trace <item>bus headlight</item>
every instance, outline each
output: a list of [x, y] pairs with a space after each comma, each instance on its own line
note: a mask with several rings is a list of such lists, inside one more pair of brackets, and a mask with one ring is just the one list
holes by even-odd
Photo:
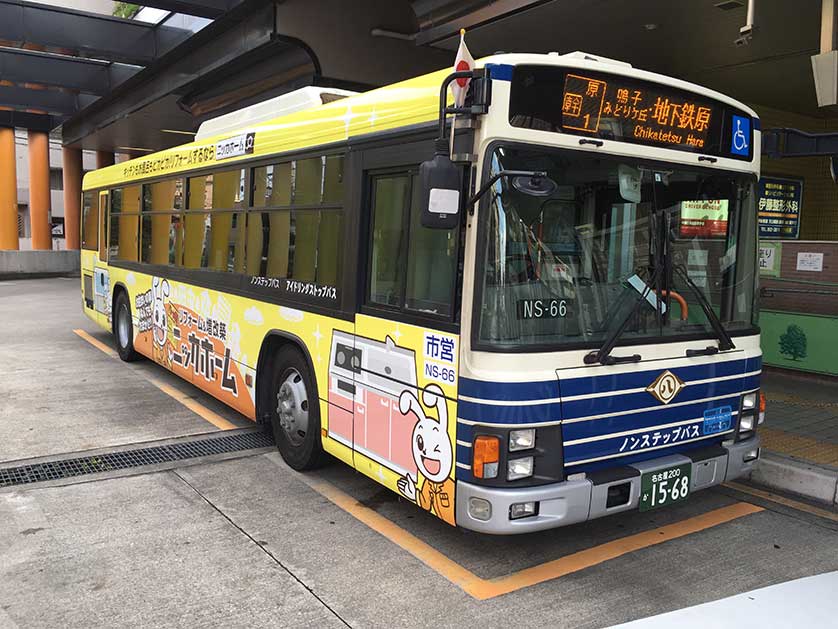
[[492, 510], [491, 503], [484, 499], [477, 497], [469, 497], [468, 506], [469, 515], [475, 519], [482, 521], [487, 521], [491, 519]]
[[510, 506], [510, 511], [509, 516], [511, 520], [534, 516], [538, 514], [538, 502], [534, 501], [528, 501], [530, 502], [514, 503]]
[[753, 392], [745, 395], [742, 398], [742, 405], [741, 407], [743, 411], [748, 411], [752, 410], [756, 408], [757, 400], [757, 393]]
[[514, 459], [508, 461], [508, 467], [507, 480], [515, 480], [533, 476], [534, 458], [531, 456], [522, 458]]
[[519, 451], [533, 448], [535, 444], [535, 429], [524, 429], [520, 430], [512, 430], [509, 434], [509, 451]]
[[754, 414], [743, 414], [740, 419], [740, 425], [739, 430], [740, 434], [743, 433], [752, 431], [754, 428]]

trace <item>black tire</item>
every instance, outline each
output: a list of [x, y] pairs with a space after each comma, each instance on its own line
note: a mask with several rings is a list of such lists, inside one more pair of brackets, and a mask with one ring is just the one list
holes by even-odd
[[[300, 471], [313, 469], [321, 466], [327, 462], [328, 458], [322, 447], [320, 428], [320, 407], [316, 384], [303, 355], [297, 348], [290, 345], [284, 345], [277, 353], [274, 359], [268, 403], [271, 425], [278, 450], [286, 463], [294, 469]], [[304, 411], [307, 417], [305, 425], [300, 421], [300, 411]], [[290, 406], [286, 406], [284, 416], [279, 415], [284, 403], [290, 402]]]
[[[120, 291], [115, 301], [113, 313], [113, 334], [118, 353], [121, 359], [126, 362], [132, 362], [137, 360], [141, 357], [135, 350], [133, 344], [133, 324], [131, 314], [130, 304], [126, 291]], [[121, 330], [120, 326], [122, 324], [126, 327]]]

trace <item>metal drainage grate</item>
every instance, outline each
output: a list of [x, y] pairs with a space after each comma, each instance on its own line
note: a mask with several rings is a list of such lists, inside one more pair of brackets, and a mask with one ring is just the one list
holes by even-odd
[[264, 431], [254, 431], [224, 436], [103, 454], [0, 469], [0, 487], [5, 487], [67, 478], [84, 475], [177, 461], [219, 454], [274, 446], [273, 436]]

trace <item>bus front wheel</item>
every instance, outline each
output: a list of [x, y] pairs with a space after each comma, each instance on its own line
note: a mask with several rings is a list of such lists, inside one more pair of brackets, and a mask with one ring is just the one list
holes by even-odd
[[130, 362], [138, 359], [139, 355], [135, 350], [133, 344], [133, 327], [129, 300], [126, 292], [124, 290], [119, 293], [115, 302], [113, 317], [113, 332], [119, 356], [123, 361]]
[[286, 463], [298, 471], [312, 469], [321, 465], [326, 461], [320, 438], [320, 408], [316, 387], [305, 359], [299, 350], [292, 346], [286, 344], [277, 353], [273, 372], [270, 401], [271, 410], [270, 415], [274, 437], [279, 451]]

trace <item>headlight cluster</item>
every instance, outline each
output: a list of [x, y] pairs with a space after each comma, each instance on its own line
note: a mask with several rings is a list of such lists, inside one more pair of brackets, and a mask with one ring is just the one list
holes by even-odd
[[744, 394], [741, 398], [739, 413], [738, 436], [740, 440], [751, 437], [758, 424], [763, 422], [764, 417], [765, 399], [763, 394], [759, 391]]
[[[478, 435], [473, 442], [473, 454], [472, 473], [476, 478], [489, 479], [496, 478], [499, 472], [501, 441], [500, 437], [492, 435]], [[526, 478], [532, 476], [534, 472], [534, 456], [527, 456], [512, 458], [511, 454], [506, 457], [506, 478], [510, 481]], [[523, 452], [534, 449], [536, 440], [536, 429], [520, 429], [510, 431], [507, 446], [507, 453]]]

